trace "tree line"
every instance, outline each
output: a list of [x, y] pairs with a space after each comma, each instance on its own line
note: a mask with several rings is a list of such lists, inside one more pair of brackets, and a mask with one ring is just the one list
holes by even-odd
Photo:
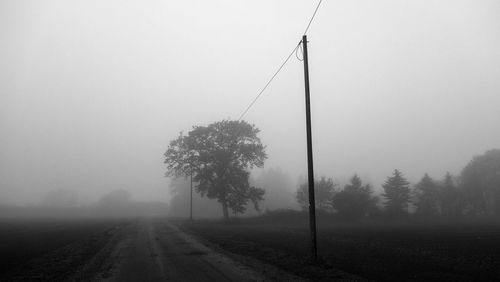
[[[323, 177], [315, 182], [316, 202], [316, 208], [324, 212], [335, 213], [341, 217], [348, 219], [356, 219], [381, 215], [389, 217], [403, 217], [412, 214], [416, 216], [428, 218], [443, 217], [447, 218], [469, 216], [500, 216], [500, 150], [494, 149], [474, 158], [464, 167], [459, 176], [455, 177], [448, 173], [442, 179], [436, 180], [426, 173], [414, 186], [404, 177], [403, 173], [396, 169], [386, 180], [382, 185], [383, 191], [381, 198], [375, 195], [370, 184], [363, 184], [359, 176], [355, 174], [343, 188], [339, 190], [339, 185], [334, 183], [332, 179]], [[296, 195], [297, 201], [305, 210], [308, 206], [307, 191], [308, 187], [306, 183], [298, 188]]]
[[[383, 192], [380, 197], [375, 195], [371, 184], [364, 184], [356, 173], [342, 189], [329, 178], [323, 177], [315, 182], [316, 208], [321, 211], [335, 213], [344, 218], [355, 219], [379, 215], [402, 217], [412, 214], [424, 217], [433, 217], [440, 216], [447, 217], [500, 215], [500, 150], [496, 149], [475, 157], [465, 167], [459, 176], [454, 177], [448, 172], [443, 179], [435, 180], [426, 173], [419, 182], [413, 186], [397, 168], [382, 186]], [[230, 210], [235, 214], [245, 212], [250, 202], [258, 211], [260, 202], [264, 200], [265, 189], [249, 184], [250, 168], [262, 167], [267, 156], [265, 149], [258, 136], [259, 129], [253, 125], [241, 120], [236, 121], [224, 120], [204, 126], [195, 126], [185, 135], [181, 132], [177, 138], [171, 141], [166, 152], [164, 161], [167, 166], [167, 176], [176, 177], [192, 177], [195, 191], [203, 196], [216, 200], [221, 205], [224, 218], [228, 219]], [[296, 197], [299, 204], [307, 209], [308, 203], [307, 184], [302, 184], [297, 191]]]

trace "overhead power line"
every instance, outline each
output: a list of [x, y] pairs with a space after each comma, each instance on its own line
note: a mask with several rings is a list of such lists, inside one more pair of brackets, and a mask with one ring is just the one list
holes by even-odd
[[300, 46], [300, 42], [299, 42], [292, 51], [287, 57], [281, 65], [277, 70], [258, 94], [252, 101], [249, 105], [240, 116], [238, 120], [241, 120], [242, 118], [254, 104], [264, 92], [277, 75], [282, 69], [299, 47]]
[[307, 35], [307, 33], [311, 25], [311, 24], [313, 21], [320, 6], [322, 2], [322, 0], [320, 0], [318, 3], [318, 4], [308, 24], [304, 32], [303, 31], [303, 35]]
[[[283, 68], [285, 65], [301, 45], [302, 41], [300, 41], [294, 48], [286, 58], [277, 70], [268, 81], [258, 94], [251, 102], [239, 117], [238, 120], [241, 120], [243, 117], [250, 109], [265, 91], [274, 79]], [[310, 19], [306, 28], [304, 31], [303, 35], [306, 35], [316, 15], [323, 0], [320, 0], [318, 3], [314, 12]]]

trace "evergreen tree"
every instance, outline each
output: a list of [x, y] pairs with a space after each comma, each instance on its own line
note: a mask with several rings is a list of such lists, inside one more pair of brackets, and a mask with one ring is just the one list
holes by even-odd
[[440, 193], [440, 197], [441, 215], [448, 217], [458, 216], [462, 214], [462, 207], [461, 203], [462, 203], [459, 191], [453, 182], [453, 179], [451, 173], [447, 172], [443, 181], [441, 185]]
[[415, 186], [416, 202], [415, 202], [417, 214], [426, 217], [435, 216], [439, 214], [439, 201], [438, 188], [436, 184], [432, 178], [426, 173], [421, 180]]
[[375, 200], [370, 193], [372, 193], [371, 188], [369, 184], [363, 185], [361, 180], [356, 173], [351, 179], [349, 184], [345, 185], [344, 189], [333, 196], [332, 204], [340, 216], [350, 220], [358, 219], [367, 215], [371, 209], [375, 206]]
[[386, 199], [385, 205], [386, 211], [391, 215], [397, 216], [402, 215], [407, 213], [408, 209], [408, 205], [410, 201], [410, 192], [409, 183], [397, 169], [393, 171], [393, 176], [387, 178], [386, 182], [382, 186], [385, 192], [381, 195]]

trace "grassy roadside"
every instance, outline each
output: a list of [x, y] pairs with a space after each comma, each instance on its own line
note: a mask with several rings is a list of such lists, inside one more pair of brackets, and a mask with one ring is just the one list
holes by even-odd
[[320, 261], [313, 265], [309, 259], [309, 234], [305, 220], [295, 220], [270, 221], [250, 219], [235, 221], [228, 223], [217, 221], [200, 220], [192, 222], [184, 221], [180, 223], [181, 228], [206, 240], [229, 252], [254, 258], [277, 267], [293, 274], [316, 281], [328, 281], [345, 278], [345, 273], [350, 273], [371, 280], [390, 280], [394, 281], [423, 280], [457, 281], [472, 280], [496, 280], [500, 275], [500, 224], [474, 223], [432, 224], [378, 223], [355, 223], [351, 224], [318, 222], [318, 242]]

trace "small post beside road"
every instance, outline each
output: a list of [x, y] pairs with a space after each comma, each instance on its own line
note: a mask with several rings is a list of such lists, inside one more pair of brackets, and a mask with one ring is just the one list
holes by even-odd
[[193, 219], [193, 175], [192, 177], [193, 171], [192, 166], [190, 166], [190, 221], [194, 220]]
[[311, 252], [312, 258], [315, 262], [317, 259], [317, 249], [316, 226], [315, 203], [314, 178], [313, 161], [312, 138], [311, 120], [310, 101], [309, 76], [308, 63], [307, 40], [307, 36], [303, 35], [302, 39], [303, 51], [304, 72], [305, 86], [305, 95], [306, 117], [307, 148], [308, 170], [309, 213], [310, 230], [311, 244]]

